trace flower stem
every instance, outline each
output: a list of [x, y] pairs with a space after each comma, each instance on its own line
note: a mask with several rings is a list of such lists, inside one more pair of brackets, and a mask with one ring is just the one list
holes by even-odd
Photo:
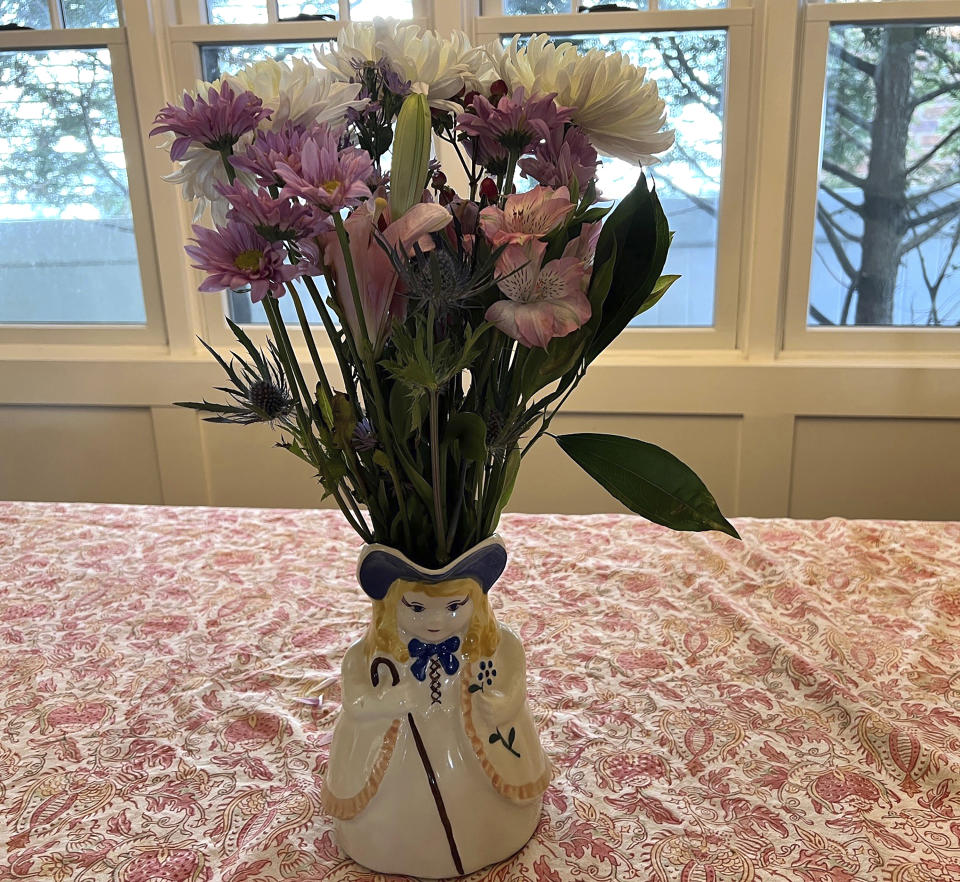
[[[373, 348], [368, 332], [354, 264], [349, 244], [349, 238], [342, 219], [338, 212], [332, 215], [343, 256], [356, 313], [358, 326], [358, 335], [361, 342], [366, 344], [365, 348], [371, 353]], [[366, 353], [361, 349], [361, 356], [366, 357]]]
[[438, 418], [438, 394], [436, 390], [430, 390], [430, 407], [429, 411], [432, 482], [434, 509], [434, 518], [438, 552], [438, 563], [444, 563], [447, 554], [446, 547], [445, 525], [443, 518], [440, 481], [439, 431]]

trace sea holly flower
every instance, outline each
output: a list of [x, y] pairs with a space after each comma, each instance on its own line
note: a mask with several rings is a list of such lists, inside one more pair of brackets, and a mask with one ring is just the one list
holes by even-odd
[[253, 302], [259, 302], [269, 294], [277, 299], [284, 294], [284, 283], [304, 274], [305, 266], [285, 264], [287, 253], [282, 243], [268, 241], [249, 224], [230, 219], [224, 226], [217, 226], [215, 230], [197, 225], [193, 226], [196, 245], [185, 246], [186, 253], [197, 262], [192, 265], [208, 274], [198, 290], [208, 292], [217, 292], [227, 289], [239, 289], [249, 285]]
[[562, 126], [551, 130], [547, 137], [533, 147], [533, 156], [521, 158], [517, 164], [525, 176], [534, 179], [544, 186], [551, 187], [572, 186], [575, 179], [579, 192], [583, 193], [590, 181], [595, 178], [598, 159], [597, 151], [580, 128], [576, 126]]
[[591, 307], [584, 290], [588, 271], [579, 257], [570, 256], [543, 263], [547, 243], [534, 239], [521, 244], [507, 245], [497, 261], [496, 284], [508, 299], [495, 302], [486, 311], [485, 318], [508, 336], [528, 347], [546, 348], [552, 339], [565, 336], [579, 328], [591, 317]]
[[555, 189], [539, 186], [524, 193], [508, 196], [503, 209], [492, 205], [483, 209], [480, 214], [480, 223], [486, 238], [496, 247], [505, 244], [521, 244], [547, 235], [564, 222], [574, 207], [569, 198], [569, 190], [565, 187]]
[[374, 173], [373, 161], [367, 152], [354, 147], [339, 148], [339, 138], [326, 127], [321, 127], [309, 138], [305, 140], [300, 155], [300, 166], [299, 170], [287, 162], [279, 162], [275, 169], [285, 184], [281, 195], [287, 197], [300, 197], [331, 213], [357, 205], [370, 196], [369, 180]]
[[150, 136], [168, 132], [176, 135], [170, 150], [171, 159], [177, 161], [182, 159], [191, 145], [196, 142], [211, 150], [223, 153], [230, 150], [243, 135], [256, 129], [262, 119], [269, 117], [271, 110], [262, 106], [262, 101], [250, 91], [244, 91], [237, 94], [229, 83], [224, 82], [218, 89], [211, 85], [208, 90], [207, 99], [184, 93], [182, 108], [169, 104], [157, 114]]
[[[368, 338], [376, 356], [381, 351], [394, 318], [403, 317], [407, 299], [398, 293], [399, 276], [388, 251], [400, 250], [409, 254], [416, 244], [422, 251], [430, 250], [434, 244], [429, 234], [443, 229], [452, 221], [448, 209], [433, 203], [417, 203], [398, 220], [392, 222], [385, 200], [377, 199], [360, 206], [344, 221]], [[325, 263], [331, 269], [335, 282], [335, 298], [339, 309], [354, 339], [361, 339], [361, 331], [345, 260], [337, 234], [329, 231], [321, 236]]]
[[460, 115], [457, 126], [460, 131], [479, 139], [482, 150], [496, 157], [496, 146], [518, 156], [550, 136], [550, 131], [570, 121], [572, 109], [558, 106], [554, 100], [556, 92], [527, 99], [524, 88], [520, 86], [512, 95], [500, 97], [495, 106], [482, 95], [475, 96], [470, 109]]

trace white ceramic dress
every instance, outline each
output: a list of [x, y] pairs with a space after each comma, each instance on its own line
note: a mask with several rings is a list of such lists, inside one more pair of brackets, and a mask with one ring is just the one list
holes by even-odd
[[389, 657], [368, 658], [362, 640], [349, 648], [342, 666], [343, 711], [333, 739], [324, 794], [324, 806], [334, 817], [338, 844], [357, 862], [375, 871], [435, 878], [467, 873], [509, 857], [527, 842], [539, 821], [542, 794], [550, 779], [550, 764], [542, 749], [526, 700], [524, 652], [518, 637], [500, 625], [500, 643], [493, 657], [469, 662], [435, 656], [420, 662], [418, 679], [414, 659], [403, 664]]

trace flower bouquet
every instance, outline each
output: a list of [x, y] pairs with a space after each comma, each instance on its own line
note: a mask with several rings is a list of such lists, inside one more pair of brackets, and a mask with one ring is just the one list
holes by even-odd
[[[372, 869], [427, 877], [469, 872], [521, 848], [534, 830], [550, 772], [526, 703], [523, 650], [515, 634], [495, 621], [486, 594], [504, 568], [507, 554], [495, 531], [525, 454], [546, 435], [629, 509], [672, 529], [735, 532], [698, 476], [670, 453], [638, 440], [599, 434], [551, 435], [551, 422], [593, 362], [632, 321], [662, 298], [676, 277], [661, 274], [672, 235], [654, 189], [640, 170], [635, 188], [614, 207], [601, 201], [596, 182], [598, 152], [648, 165], [674, 141], [656, 85], [619, 53], [587, 52], [542, 37], [474, 48], [461, 33], [449, 38], [379, 19], [344, 27], [335, 46], [317, 51], [316, 61], [258, 62], [162, 109], [151, 134], [167, 134], [175, 181], [213, 226], [196, 225], [187, 253], [206, 275], [201, 291], [245, 290], [263, 307], [272, 334], [264, 353], [229, 319], [241, 350], [225, 358], [206, 346], [225, 372], [227, 403], [183, 402], [215, 422], [272, 424], [282, 435], [278, 444], [308, 464], [365, 544], [357, 575], [374, 606], [370, 632], [346, 652], [343, 669], [343, 710], [332, 745], [323, 797], [345, 851]], [[303, 370], [278, 306], [285, 295], [291, 300], [313, 370]], [[320, 317], [322, 348], [304, 306], [307, 297]], [[456, 761], [430, 762], [439, 750]]]

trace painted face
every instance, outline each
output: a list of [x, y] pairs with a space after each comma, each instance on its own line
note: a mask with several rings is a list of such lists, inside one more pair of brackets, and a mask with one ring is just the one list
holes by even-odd
[[[431, 596], [422, 591], [417, 590], [416, 583], [411, 583], [409, 590], [405, 590], [401, 596], [397, 609], [397, 626], [408, 638], [415, 638], [425, 643], [439, 643], [455, 635], [462, 637], [467, 630], [474, 612], [474, 604], [469, 592], [470, 582], [464, 579], [451, 582], [448, 587], [455, 589], [452, 593], [437, 597]], [[459, 590], [459, 583], [463, 583], [463, 591]]]

